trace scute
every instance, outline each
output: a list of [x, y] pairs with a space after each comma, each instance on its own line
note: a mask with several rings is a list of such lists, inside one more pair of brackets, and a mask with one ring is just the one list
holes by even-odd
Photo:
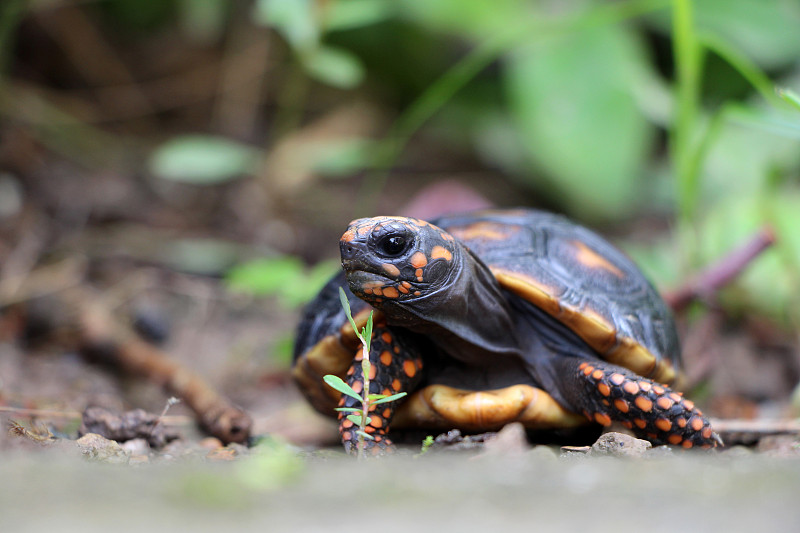
[[671, 314], [653, 287], [627, 257], [596, 234], [557, 215], [531, 210], [514, 212], [502, 211], [488, 211], [461, 216], [445, 217], [433, 222], [458, 238], [488, 265], [502, 287], [537, 306], [566, 325], [606, 360], [662, 382], [672, 382], [675, 378], [675, 368], [680, 366], [680, 351]]

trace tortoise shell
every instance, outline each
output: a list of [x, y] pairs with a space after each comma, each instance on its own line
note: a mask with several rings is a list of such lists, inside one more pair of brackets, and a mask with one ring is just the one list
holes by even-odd
[[607, 241], [592, 231], [555, 214], [532, 210], [494, 211], [440, 218], [434, 223], [456, 237], [487, 265], [502, 287], [532, 303], [567, 326], [594, 349], [605, 360], [629, 369], [640, 375], [669, 383], [676, 379], [676, 368], [681, 366], [679, 341], [672, 313], [652, 285], [630, 259]]

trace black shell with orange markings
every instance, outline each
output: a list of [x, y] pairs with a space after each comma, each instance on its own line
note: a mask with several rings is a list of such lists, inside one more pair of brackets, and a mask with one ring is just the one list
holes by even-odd
[[[603, 359], [660, 382], [672, 382], [680, 365], [680, 350], [675, 326], [670, 312], [657, 292], [631, 260], [595, 233], [560, 216], [535, 210], [520, 209], [487, 211], [442, 217], [431, 222], [454, 237], [486, 265], [499, 283], [500, 287], [531, 304], [568, 328], [584, 341]], [[337, 275], [309, 307], [301, 324], [295, 347], [295, 361], [301, 355], [320, 346], [322, 340], [328, 343], [318, 351], [332, 352], [342, 349], [342, 357], [331, 357], [330, 361], [340, 361], [355, 348], [354, 338], [343, 339], [348, 327], [338, 297], [339, 286], [347, 286], [342, 275]], [[348, 292], [354, 313], [369, 308], [368, 304]], [[342, 372], [342, 368], [330, 368], [324, 367], [300, 374], [308, 376]], [[328, 400], [323, 393], [309, 398], [320, 411]], [[459, 377], [466, 375], [470, 380], [481, 379], [480, 373], [460, 372]], [[424, 372], [442, 372], [441, 366], [432, 365]], [[300, 384], [309, 396], [310, 382]], [[515, 306], [516, 312], [525, 313], [527, 308]], [[511, 364], [509, 373], [519, 369]], [[417, 342], [425, 342], [424, 338], [417, 336]]]
[[631, 260], [599, 235], [558, 215], [534, 210], [521, 209], [509, 211], [492, 211], [444, 217], [432, 222], [457, 238], [488, 266], [503, 288], [525, 299], [563, 323], [591, 346], [604, 359], [661, 382], [673, 382], [681, 365], [679, 341], [672, 314], [659, 294]]

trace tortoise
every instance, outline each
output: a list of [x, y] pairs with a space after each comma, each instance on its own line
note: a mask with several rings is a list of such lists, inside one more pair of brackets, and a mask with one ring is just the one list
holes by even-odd
[[[589, 424], [608, 426], [616, 421], [651, 443], [711, 449], [721, 442], [700, 410], [688, 399], [668, 386], [681, 372], [681, 353], [675, 324], [669, 308], [643, 274], [627, 256], [597, 234], [561, 216], [531, 209], [481, 211], [441, 217], [430, 222], [413, 218], [383, 216], [352, 221], [339, 242], [343, 271], [332, 278], [304, 311], [295, 342], [293, 377], [306, 397], [317, 411], [334, 417], [336, 407], [360, 407], [357, 401], [325, 385], [322, 376], [335, 373], [361, 394], [363, 387], [360, 344], [339, 301], [338, 290], [343, 286], [359, 329], [364, 325], [370, 310], [375, 311], [370, 355], [370, 394], [395, 394], [404, 390], [409, 395], [400, 401], [374, 406], [366, 431], [375, 438], [367, 442], [372, 453], [379, 454], [393, 449], [388, 429], [491, 431], [517, 420], [530, 430], [559, 431]], [[340, 440], [349, 453], [356, 449], [357, 436], [352, 422], [339, 413]]]

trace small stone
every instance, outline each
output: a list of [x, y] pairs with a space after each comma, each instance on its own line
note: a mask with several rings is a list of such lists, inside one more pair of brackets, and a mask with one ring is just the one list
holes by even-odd
[[652, 446], [650, 442], [620, 433], [610, 432], [602, 435], [592, 446], [587, 455], [596, 456], [631, 457], [642, 457]]
[[88, 433], [77, 440], [76, 442], [83, 455], [92, 461], [103, 462], [113, 464], [128, 464], [131, 455], [115, 441], [107, 439], [98, 434]]
[[141, 438], [132, 439], [125, 442], [121, 445], [124, 450], [129, 453], [133, 456], [142, 455], [147, 456], [150, 452], [151, 449], [146, 439]]
[[493, 455], [519, 455], [531, 449], [531, 447], [527, 440], [525, 429], [522, 424], [515, 422], [505, 426], [494, 436], [485, 441], [485, 453]]

